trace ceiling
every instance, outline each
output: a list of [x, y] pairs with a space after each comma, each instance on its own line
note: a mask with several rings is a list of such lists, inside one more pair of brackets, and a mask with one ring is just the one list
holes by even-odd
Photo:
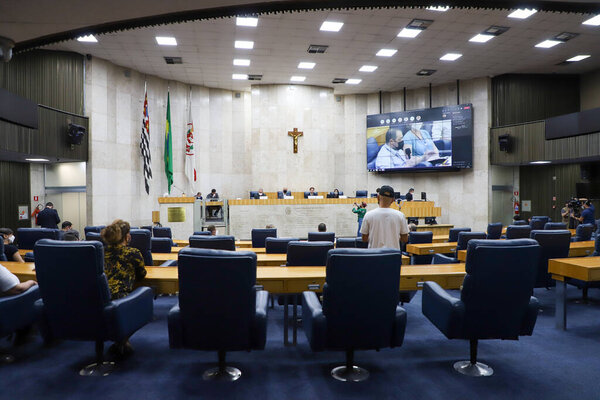
[[[85, 43], [69, 40], [43, 47], [48, 49], [73, 51], [105, 59], [121, 66], [166, 79], [207, 86], [237, 90], [249, 90], [251, 84], [288, 84], [292, 75], [306, 76], [304, 84], [331, 87], [339, 94], [368, 93], [421, 87], [485, 76], [494, 76], [507, 73], [583, 73], [600, 69], [600, 28], [580, 24], [594, 14], [583, 13], [539, 12], [524, 20], [508, 18], [509, 10], [456, 8], [443, 12], [430, 11], [423, 8], [376, 8], [370, 9], [303, 11], [258, 15], [258, 27], [237, 27], [233, 17], [169, 24], [96, 35], [99, 43]], [[31, 15], [29, 22], [20, 20], [6, 26], [0, 18], [0, 35], [12, 37], [17, 42], [32, 40], [37, 36], [110, 21], [97, 6], [99, 15], [94, 19], [88, 10], [79, 26], [57, 17], [46, 24], [46, 29], [22, 29], [28, 24], [32, 24], [43, 10]], [[149, 1], [145, 12], [162, 13], [198, 8], [198, 1]], [[415, 39], [395, 37], [413, 18], [433, 20], [432, 24]], [[492, 25], [510, 27], [508, 31], [486, 43], [473, 43], [468, 40]], [[578, 33], [578, 37], [549, 49], [535, 48], [536, 44], [562, 32]], [[319, 27], [326, 20], [344, 22], [342, 29], [337, 33], [320, 31]], [[178, 43], [176, 47], [157, 45], [154, 36], [174, 36]], [[263, 75], [262, 81], [240, 81], [231, 79], [234, 73]], [[310, 44], [329, 45], [325, 54], [308, 54], [307, 49]], [[234, 40], [253, 40], [253, 50], [234, 49]], [[555, 65], [578, 54], [590, 54], [591, 58], [566, 65]], [[359, 85], [331, 84], [334, 78], [362, 79]], [[242, 1], [203, 1], [201, 5], [210, 6], [250, 3]], [[399, 50], [393, 57], [379, 57], [374, 54], [381, 48], [391, 48]], [[137, 15], [129, 1], [121, 14], [119, 19], [132, 18]], [[457, 61], [439, 61], [440, 57], [449, 52], [463, 54]], [[233, 58], [251, 59], [250, 67], [233, 66]], [[164, 56], [183, 58], [182, 65], [166, 65]], [[317, 63], [313, 70], [301, 70], [296, 67], [302, 61]], [[363, 65], [376, 65], [377, 71], [370, 73], [357, 71]], [[438, 70], [432, 76], [422, 77], [415, 74], [422, 69]], [[70, 2], [58, 0], [58, 10]], [[45, 10], [54, 15], [64, 14]]]

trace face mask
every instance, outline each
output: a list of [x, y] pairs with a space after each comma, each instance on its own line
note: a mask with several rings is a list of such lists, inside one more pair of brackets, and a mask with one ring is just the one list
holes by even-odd
[[413, 124], [412, 125], [412, 129], [419, 130], [421, 129], [422, 125], [422, 123], [415, 123]]
[[10, 235], [8, 239], [10, 243], [13, 243], [15, 239], [15, 236], [14, 235]]

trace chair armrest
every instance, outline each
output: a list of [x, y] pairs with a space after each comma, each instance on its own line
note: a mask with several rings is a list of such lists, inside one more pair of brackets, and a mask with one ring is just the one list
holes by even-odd
[[178, 266], [178, 260], [168, 260], [164, 262], [159, 266], [162, 267], [169, 267]]
[[392, 334], [392, 342], [390, 347], [398, 347], [402, 345], [405, 334], [405, 331], [407, 319], [407, 314], [404, 308], [397, 306], [396, 309], [394, 323], [394, 328]]
[[120, 341], [126, 339], [139, 329], [152, 320], [153, 314], [153, 291], [148, 287], [139, 287], [132, 292], [126, 297], [112, 301], [105, 307], [104, 312], [105, 320], [108, 326], [109, 340]]
[[461, 300], [451, 296], [436, 283], [428, 281], [424, 283], [422, 297], [422, 312], [448, 339], [456, 338], [460, 338], [462, 333], [464, 321], [465, 308], [464, 304]]
[[264, 349], [266, 343], [267, 329], [267, 317], [268, 299], [269, 295], [268, 291], [261, 290], [256, 292], [256, 301], [252, 339], [252, 348], [258, 350]]
[[442, 254], [437, 254], [437, 253], [433, 255], [432, 264], [441, 264], [458, 263], [459, 261], [457, 258], [446, 256]]
[[29, 325], [36, 321], [39, 317], [41, 311], [40, 307], [35, 307], [35, 303], [40, 297], [39, 286], [35, 285], [24, 292], [16, 295], [0, 298], [0, 337], [4, 336]]
[[183, 328], [181, 318], [179, 303], [178, 303], [172, 307], [168, 314], [168, 324], [169, 346], [171, 348], [183, 348]]
[[531, 336], [534, 328], [539, 311], [540, 305], [538, 299], [535, 297], [531, 296], [530, 301], [528, 305], [527, 310], [524, 316], [521, 328], [520, 335], [524, 335]]
[[302, 298], [302, 312], [304, 329], [311, 348], [314, 351], [321, 351], [325, 350], [326, 344], [326, 318], [323, 312], [322, 306], [316, 293], [311, 291], [304, 291]]

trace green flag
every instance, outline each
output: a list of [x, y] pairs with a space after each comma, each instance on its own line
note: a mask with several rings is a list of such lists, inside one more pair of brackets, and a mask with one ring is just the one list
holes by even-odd
[[173, 170], [172, 147], [171, 117], [170, 114], [170, 94], [168, 93], [166, 117], [165, 142], [164, 149], [164, 153], [165, 171], [167, 179], [168, 187], [168, 193], [170, 194], [172, 183], [173, 185]]

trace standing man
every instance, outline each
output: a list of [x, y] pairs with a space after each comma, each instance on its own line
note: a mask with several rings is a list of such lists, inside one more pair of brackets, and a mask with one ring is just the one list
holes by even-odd
[[408, 201], [412, 201], [413, 199], [414, 188], [410, 188], [408, 192], [407, 192], [405, 196], [407, 202]]
[[378, 194], [377, 196], [379, 208], [367, 212], [364, 217], [361, 229], [362, 238], [363, 242], [368, 242], [368, 248], [390, 248], [400, 250], [400, 241], [406, 243], [408, 240], [408, 235], [409, 231], [406, 219], [403, 213], [399, 211], [389, 208], [394, 201], [394, 191], [392, 187], [385, 185], [378, 189]]
[[53, 207], [53, 202], [47, 202], [45, 208], [45, 209], [40, 212], [37, 216], [37, 224], [43, 228], [58, 229], [58, 223], [60, 223], [60, 219], [57, 212]]
[[583, 224], [591, 224], [595, 226], [595, 209], [590, 200], [586, 200], [583, 204], [583, 209], [579, 218], [576, 218]]

